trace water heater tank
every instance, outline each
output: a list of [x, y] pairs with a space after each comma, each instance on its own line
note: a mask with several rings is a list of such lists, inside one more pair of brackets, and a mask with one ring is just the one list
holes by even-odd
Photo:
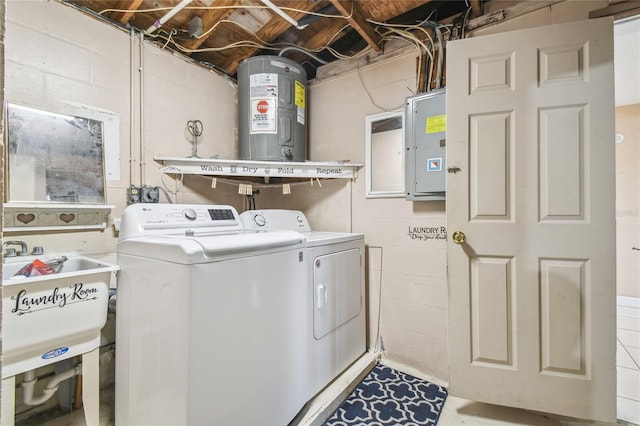
[[305, 70], [297, 63], [279, 56], [258, 56], [247, 59], [240, 64], [237, 75], [238, 85], [238, 117], [239, 159], [244, 160], [273, 161], [305, 161], [307, 156], [306, 104], [307, 79]]

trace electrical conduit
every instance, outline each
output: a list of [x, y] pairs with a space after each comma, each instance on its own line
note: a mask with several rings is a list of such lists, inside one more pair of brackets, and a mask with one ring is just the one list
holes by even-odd
[[263, 4], [264, 4], [271, 9], [281, 17], [298, 29], [301, 30], [307, 27], [309, 25], [300, 25], [298, 22], [269, 0], [261, 0]]
[[139, 40], [139, 133], [139, 152], [140, 162], [139, 166], [140, 168], [139, 185], [142, 186], [145, 180], [145, 174], [146, 158], [144, 140], [145, 131], [144, 126], [144, 70], [144, 38], [141, 32]]
[[146, 35], [149, 35], [153, 33], [171, 18], [190, 3], [193, 1], [191, 0], [182, 0], [182, 1], [161, 18], [153, 23], [145, 32]]

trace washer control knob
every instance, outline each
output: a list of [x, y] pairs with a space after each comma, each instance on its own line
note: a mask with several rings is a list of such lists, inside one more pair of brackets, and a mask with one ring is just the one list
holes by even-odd
[[188, 220], [192, 221], [196, 219], [197, 217], [197, 213], [194, 209], [188, 208], [190, 209], [185, 209], [183, 212], [184, 217]]
[[302, 223], [303, 221], [303, 219], [299, 214], [296, 218], [299, 223]]
[[258, 226], [262, 227], [266, 225], [266, 221], [265, 217], [261, 214], [256, 214], [254, 217], [254, 223]]

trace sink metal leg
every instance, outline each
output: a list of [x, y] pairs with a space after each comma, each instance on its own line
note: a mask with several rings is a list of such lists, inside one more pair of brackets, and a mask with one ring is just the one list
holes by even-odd
[[82, 394], [86, 426], [99, 426], [99, 348], [97, 348], [82, 355]]
[[2, 379], [2, 391], [0, 397], [2, 401], [1, 403], [0, 418], [0, 426], [13, 426], [15, 421], [15, 376], [13, 376]]

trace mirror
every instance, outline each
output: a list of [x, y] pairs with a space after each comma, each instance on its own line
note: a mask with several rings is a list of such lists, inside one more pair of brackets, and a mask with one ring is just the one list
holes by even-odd
[[388, 112], [367, 116], [365, 121], [366, 126], [366, 198], [400, 197], [404, 197], [404, 114], [401, 110], [394, 112]]
[[14, 104], [7, 104], [6, 137], [8, 173], [7, 201], [16, 202], [46, 202], [100, 204], [105, 203], [105, 184], [103, 138], [103, 126], [101, 121], [80, 117], [49, 112]]

